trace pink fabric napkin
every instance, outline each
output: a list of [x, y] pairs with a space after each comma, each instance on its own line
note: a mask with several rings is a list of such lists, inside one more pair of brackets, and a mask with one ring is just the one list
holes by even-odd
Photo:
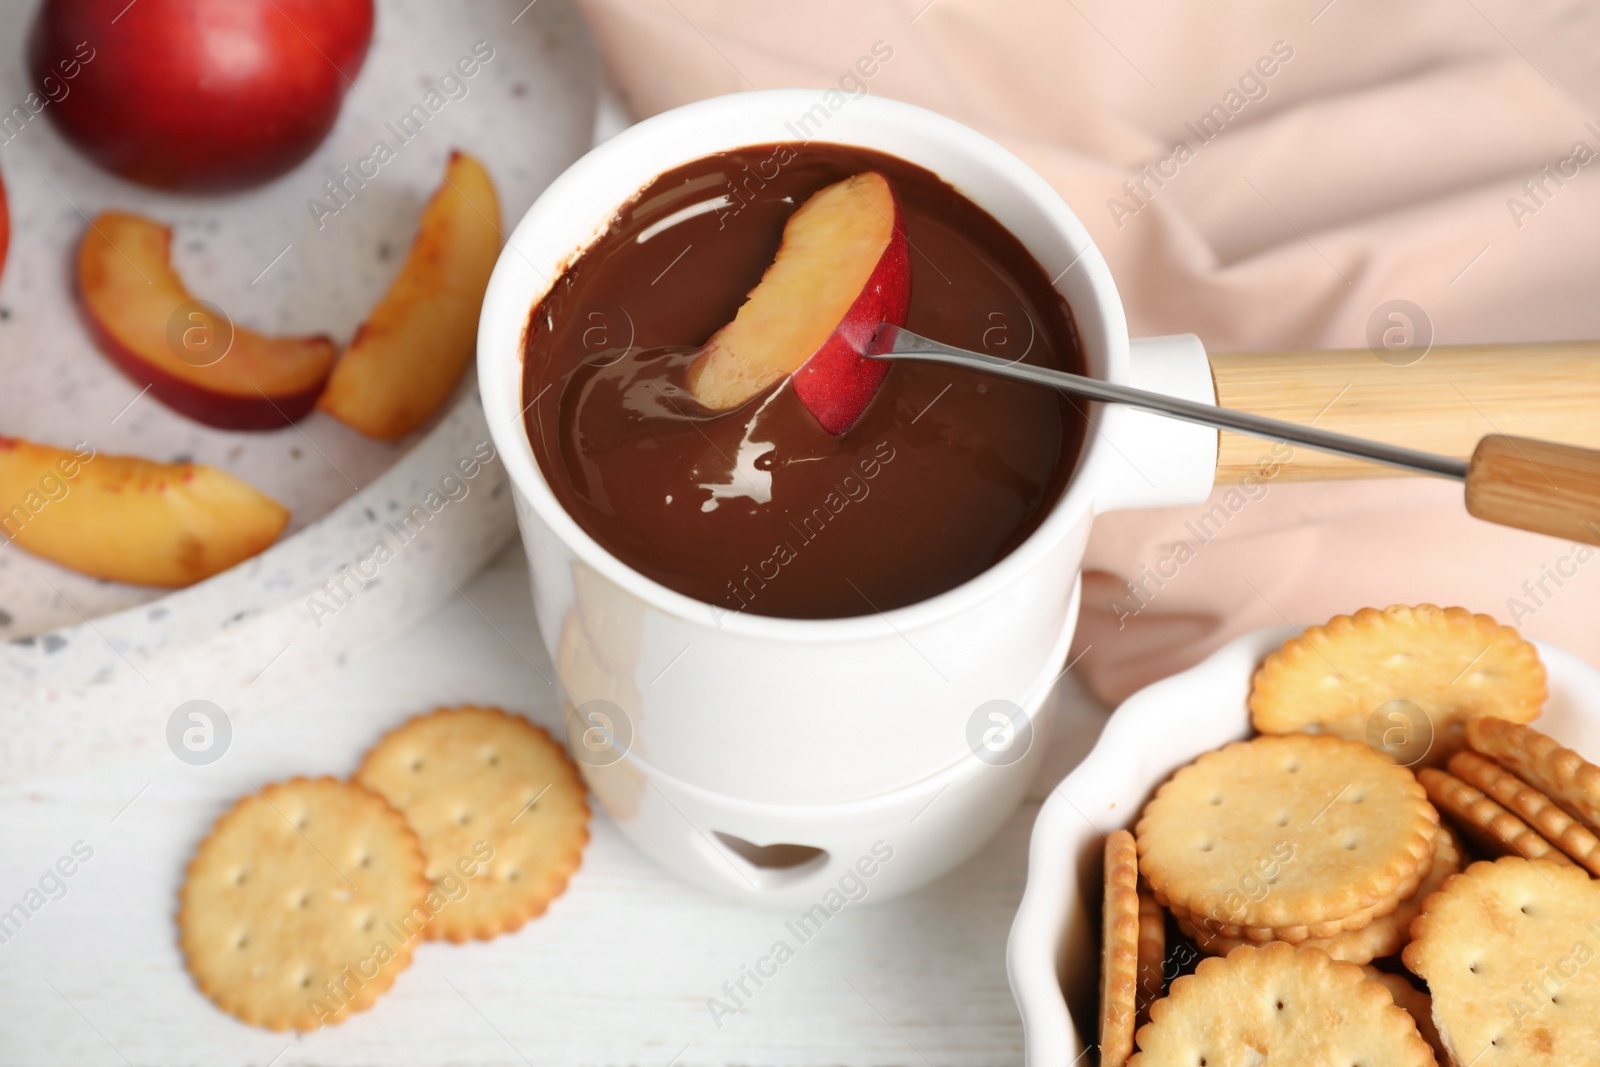
[[[1048, 178], [1088, 226], [1118, 281], [1134, 336], [1194, 331], [1212, 351], [1365, 346], [1368, 317], [1388, 299], [1407, 298], [1426, 310], [1438, 343], [1600, 339], [1600, 6], [1580, 0], [1270, 0], [1201, 5], [1094, 0], [820, 0], [802, 4], [724, 0], [580, 0], [625, 102], [637, 118], [704, 97], [753, 88], [834, 87], [904, 99], [945, 113], [992, 135]], [[1202, 508], [1113, 514], [1099, 519], [1089, 549], [1077, 669], [1106, 701], [1190, 664], [1241, 632], [1287, 620], [1304, 624], [1369, 605], [1429, 601], [1484, 611], [1600, 663], [1600, 551], [1490, 525], [1465, 515], [1459, 486], [1429, 479], [1276, 485], [1203, 545], [1184, 527]], [[1182, 540], [1194, 551], [1172, 578], [1129, 591]]]

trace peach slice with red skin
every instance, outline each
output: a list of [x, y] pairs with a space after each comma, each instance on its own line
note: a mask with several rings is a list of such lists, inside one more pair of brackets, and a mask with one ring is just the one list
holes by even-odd
[[424, 423], [453, 391], [474, 354], [478, 318], [484, 294], [501, 246], [499, 203], [494, 185], [483, 165], [465, 153], [453, 152], [442, 182], [423, 210], [417, 236], [398, 275], [337, 364], [318, 407], [369, 436], [386, 439], [402, 436]]
[[77, 284], [92, 333], [103, 352], [136, 383], [150, 387], [151, 396], [198, 422], [225, 429], [260, 430], [281, 427], [305, 415], [314, 406], [336, 358], [337, 349], [327, 337], [271, 337], [233, 325], [196, 301], [170, 263], [171, 229], [159, 223], [130, 213], [106, 211], [93, 220], [80, 243], [77, 260]]
[[904, 325], [910, 294], [909, 254], [902, 212], [887, 179], [875, 172], [865, 172], [828, 186], [813, 195], [787, 220], [776, 256], [732, 321], [713, 334], [689, 368], [686, 379], [690, 392], [703, 407], [716, 411], [736, 409], [787, 376], [798, 398], [829, 433], [841, 434], [859, 419], [887, 373], [889, 364], [862, 355], [881, 324]]
[[86, 445], [70, 450], [0, 436], [0, 529], [6, 539], [28, 552], [92, 577], [150, 586], [179, 587], [207, 578], [259, 553], [275, 541], [290, 519], [288, 510], [244, 482], [216, 468], [192, 464], [164, 464], [132, 456], [99, 455]]

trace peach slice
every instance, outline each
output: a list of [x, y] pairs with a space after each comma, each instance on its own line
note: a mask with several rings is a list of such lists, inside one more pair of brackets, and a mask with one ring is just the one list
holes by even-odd
[[8, 540], [31, 553], [92, 577], [151, 586], [180, 587], [207, 578], [261, 552], [280, 535], [290, 512], [243, 481], [215, 468], [192, 464], [163, 464], [136, 457], [100, 455], [87, 445], [68, 450], [0, 436], [0, 527]]
[[499, 202], [491, 179], [480, 162], [463, 153], [453, 151], [442, 182], [422, 211], [419, 232], [397, 277], [361, 328], [337, 365], [318, 407], [369, 436], [386, 439], [402, 436], [424, 423], [453, 391], [473, 355], [481, 302], [501, 246]]
[[830, 434], [841, 434], [858, 420], [888, 371], [888, 364], [862, 355], [882, 323], [904, 325], [910, 294], [909, 254], [902, 213], [886, 178], [875, 172], [864, 172], [829, 186], [814, 194], [787, 220], [775, 258], [732, 321], [715, 332], [688, 370], [687, 385], [697, 401], [710, 410], [729, 410], [742, 405], [788, 375], [797, 396]]
[[152, 396], [195, 421], [224, 429], [259, 430], [284, 426], [308, 413], [320, 393], [338, 352], [328, 337], [270, 337], [234, 325], [220, 309], [196, 300], [170, 263], [171, 228], [129, 213], [106, 211], [92, 221], [79, 246], [76, 279], [93, 336], [104, 353], [135, 382], [149, 387]]

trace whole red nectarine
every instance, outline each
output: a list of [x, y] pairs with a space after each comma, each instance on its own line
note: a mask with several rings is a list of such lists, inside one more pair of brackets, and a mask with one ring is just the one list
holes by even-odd
[[43, 0], [28, 41], [28, 68], [36, 85], [57, 74], [64, 60], [78, 68], [65, 93], [44, 109], [65, 137], [97, 163], [130, 180], [165, 188], [217, 190], [254, 184], [285, 172], [307, 157], [329, 132], [366, 53], [374, 21], [373, 0], [137, 0]]

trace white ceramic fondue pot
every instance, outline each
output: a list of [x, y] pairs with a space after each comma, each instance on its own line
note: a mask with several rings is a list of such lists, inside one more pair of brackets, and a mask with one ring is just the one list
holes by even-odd
[[1367, 350], [1208, 355], [1192, 334], [1130, 341], [1116, 285], [1083, 225], [1044, 180], [995, 142], [948, 118], [901, 102], [788, 89], [740, 94], [695, 103], [640, 123], [591, 151], [548, 187], [510, 236], [487, 290], [479, 330], [479, 381], [491, 432], [510, 476], [542, 632], [569, 703], [568, 740], [599, 800], [633, 842], [687, 880], [742, 900], [803, 907], [869, 894], [880, 897], [922, 885], [967, 858], [1013, 811], [1044, 747], [1051, 701], [1077, 617], [1079, 571], [1092, 517], [1109, 509], [1187, 505], [1205, 501], [1215, 481], [1292, 480], [1370, 475], [1374, 468], [1324, 453], [1278, 447], [1123, 407], [1092, 406], [1087, 442], [1066, 490], [1030, 538], [988, 571], [936, 597], [887, 612], [836, 620], [794, 620], [728, 612], [677, 593], [637, 573], [598, 545], [561, 507], [542, 476], [524, 430], [523, 351], [530, 314], [568, 265], [611, 224], [620, 207], [662, 172], [719, 151], [795, 140], [799, 135], [891, 153], [936, 173], [1012, 230], [1049, 274], [1073, 311], [1090, 375], [1196, 402], [1291, 418], [1454, 457], [1492, 456], [1477, 504], [1470, 474], [1466, 501], [1475, 514], [1587, 541], [1600, 526], [1600, 459], [1579, 449], [1503, 437], [1478, 440], [1486, 420], [1499, 432], [1600, 447], [1600, 347], [1590, 341], [1509, 346], [1433, 346], [1412, 305], [1393, 300], [1376, 309]]
[[569, 741], [601, 803], [638, 847], [694, 884], [745, 900], [787, 906], [814, 904], [843, 878], [879, 897], [920, 886], [967, 858], [1012, 812], [1044, 746], [1050, 691], [1061, 673], [1077, 614], [1078, 571], [1091, 520], [1100, 510], [1201, 502], [1211, 488], [1219, 441], [1214, 431], [1125, 409], [1098, 410], [1072, 482], [1033, 535], [993, 568], [942, 595], [892, 611], [839, 620], [793, 620], [722, 611], [644, 578], [597, 544], [558, 504], [539, 468], [523, 428], [523, 351], [529, 314], [574, 257], [608, 227], [618, 207], [663, 171], [718, 151], [796, 139], [791, 124], [821, 107], [828, 116], [817, 138], [886, 151], [939, 174], [1018, 235], [1072, 306], [1091, 374], [1208, 403], [1215, 398], [1203, 350], [1192, 335], [1130, 342], [1115, 284], [1085, 229], [1050, 186], [1011, 153], [959, 123], [918, 107], [865, 96], [829, 111], [826, 93], [770, 90], [708, 100], [659, 115], [598, 146], [552, 183], [513, 231], [488, 286], [479, 332], [480, 385], [491, 432], [510, 475], [542, 633], [570, 703]]

